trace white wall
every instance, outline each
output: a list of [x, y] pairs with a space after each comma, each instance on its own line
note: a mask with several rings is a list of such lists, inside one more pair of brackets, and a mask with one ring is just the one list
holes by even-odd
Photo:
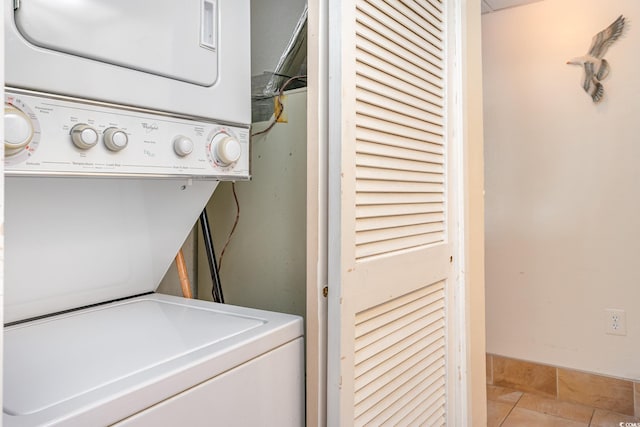
[[[486, 292], [487, 352], [631, 379], [640, 380], [640, 118], [640, 25], [640, 3], [636, 0], [548, 0], [483, 16], [483, 50], [486, 210]], [[604, 82], [606, 96], [600, 105], [595, 105], [582, 89], [582, 69], [564, 64], [572, 57], [586, 53], [593, 35], [611, 23], [621, 13], [631, 21], [625, 36], [611, 47], [606, 56], [613, 70]], [[604, 308], [626, 309], [628, 333], [625, 337], [604, 334]]]

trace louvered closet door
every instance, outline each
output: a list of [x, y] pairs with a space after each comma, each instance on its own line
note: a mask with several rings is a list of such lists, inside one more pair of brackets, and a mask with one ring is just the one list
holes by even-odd
[[329, 65], [330, 75], [329, 98], [329, 340], [328, 363], [328, 422], [329, 426], [445, 425], [447, 412], [448, 358], [447, 302], [452, 288], [454, 227], [447, 113], [447, 85], [446, 0], [343, 0], [329, 3]]

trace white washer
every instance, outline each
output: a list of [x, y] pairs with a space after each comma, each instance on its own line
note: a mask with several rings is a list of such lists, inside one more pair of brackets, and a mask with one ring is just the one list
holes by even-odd
[[250, 426], [299, 426], [304, 424], [302, 353], [302, 323], [299, 319], [288, 315], [154, 294], [16, 325], [5, 329], [4, 402], [4, 426], [64, 425], [75, 426], [121, 425]]

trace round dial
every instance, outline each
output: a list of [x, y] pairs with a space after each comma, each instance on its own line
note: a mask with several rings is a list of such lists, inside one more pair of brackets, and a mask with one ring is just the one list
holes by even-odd
[[17, 108], [11, 105], [5, 104], [5, 113], [4, 120], [5, 138], [4, 147], [6, 156], [11, 156], [20, 152], [31, 142], [34, 132], [33, 126], [28, 116]]
[[173, 147], [176, 154], [181, 157], [184, 157], [192, 153], [194, 147], [194, 143], [191, 139], [183, 135], [179, 135], [174, 138], [173, 143]]
[[77, 147], [81, 149], [89, 149], [96, 145], [98, 141], [98, 132], [92, 127], [86, 124], [76, 124], [71, 130], [71, 137], [74, 144]]
[[103, 135], [104, 143], [109, 150], [114, 151], [119, 151], [123, 149], [127, 146], [128, 142], [128, 136], [123, 130], [113, 127], [105, 129]]
[[236, 162], [240, 159], [242, 151], [240, 143], [232, 136], [226, 133], [222, 132], [214, 136], [211, 143], [211, 151], [217, 163], [223, 166], [228, 166]]

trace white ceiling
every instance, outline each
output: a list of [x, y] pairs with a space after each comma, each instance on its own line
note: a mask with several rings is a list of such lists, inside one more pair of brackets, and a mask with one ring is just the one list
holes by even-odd
[[507, 8], [519, 6], [543, 0], [482, 0], [482, 13], [488, 13]]

